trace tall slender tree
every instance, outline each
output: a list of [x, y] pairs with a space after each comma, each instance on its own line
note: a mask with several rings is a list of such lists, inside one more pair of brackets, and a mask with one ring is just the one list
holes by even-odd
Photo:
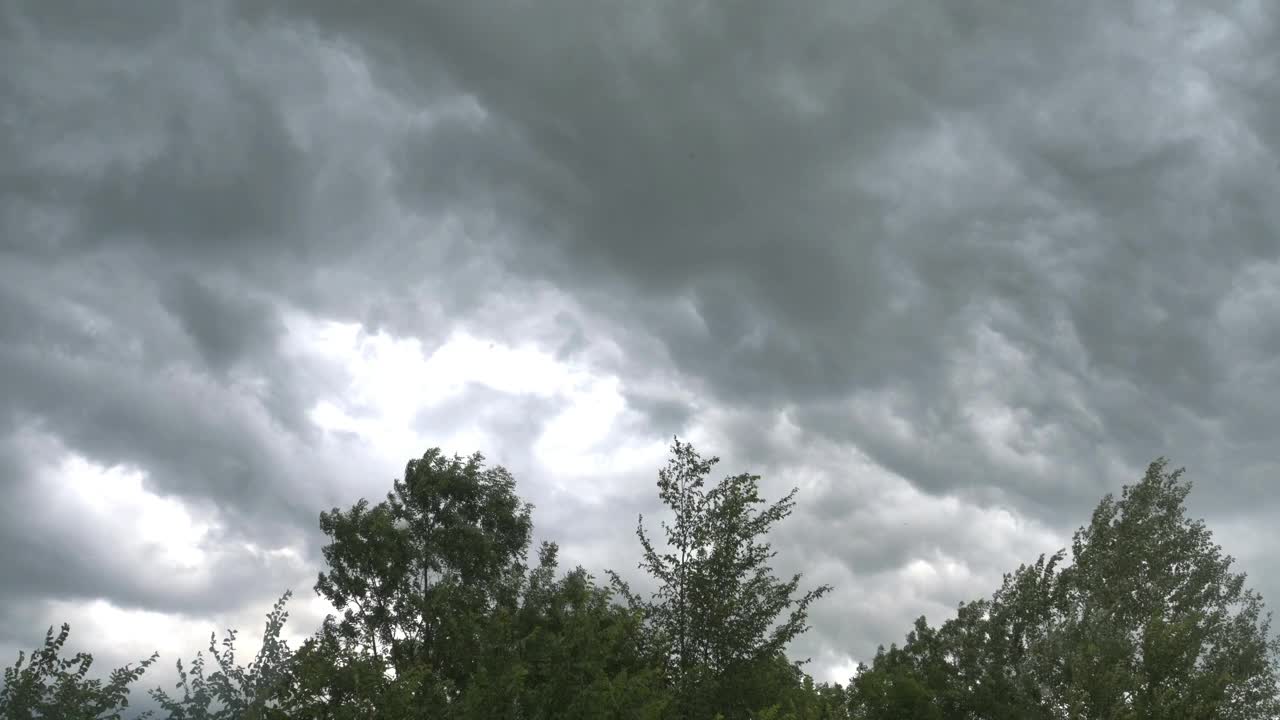
[[709, 717], [717, 711], [728, 717], [739, 717], [766, 704], [751, 697], [751, 673], [769, 671], [788, 643], [807, 629], [807, 608], [831, 589], [824, 585], [796, 596], [801, 574], [782, 580], [774, 576], [769, 563], [776, 553], [764, 539], [772, 526], [789, 515], [794, 507], [795, 490], [771, 505], [766, 505], [758, 490], [759, 476], [748, 474], [730, 476], [708, 489], [705, 482], [719, 458], [703, 459], [691, 445], [676, 438], [668, 465], [658, 473], [658, 495], [673, 514], [672, 523], [662, 522], [667, 548], [659, 549], [646, 533], [642, 516], [636, 530], [643, 552], [639, 566], [656, 580], [658, 589], [647, 601], [636, 597], [614, 572], [614, 582], [634, 606], [643, 610], [654, 641], [665, 649], [676, 699], [671, 708], [676, 717]]

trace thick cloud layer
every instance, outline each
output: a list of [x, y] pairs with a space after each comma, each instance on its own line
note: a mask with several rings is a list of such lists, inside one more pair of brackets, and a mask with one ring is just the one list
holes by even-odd
[[[728, 472], [759, 471], [773, 496], [799, 485], [799, 506], [776, 540], [784, 567], [839, 586], [796, 649], [835, 673], [906, 630], [910, 618], [990, 591], [1002, 572], [1062, 545], [1098, 499], [1165, 454], [1200, 483], [1193, 501], [1268, 597], [1280, 597], [1280, 566], [1260, 551], [1274, 539], [1280, 373], [1280, 14], [1266, 3], [931, 3], [630, 3], [282, 2], [94, 3], [8, 0], [0, 9], [0, 475], [5, 501], [0, 543], [27, 548], [0, 559], [3, 594], [31, 603], [103, 599], [122, 607], [202, 616], [263, 605], [286, 579], [306, 595], [318, 510], [383, 494], [406, 459], [435, 444], [507, 464], [538, 508], [539, 531], [593, 570], [632, 567], [634, 516], [656, 512], [651, 483], [673, 432], [692, 438]], [[138, 495], [174, 502], [208, 527], [199, 581], [161, 584], [138, 558], [108, 547], [122, 526], [40, 509], [66, 489], [71, 466], [140, 481]], [[16, 610], [0, 619], [4, 643], [30, 618]], [[297, 563], [233, 549], [296, 548]]]

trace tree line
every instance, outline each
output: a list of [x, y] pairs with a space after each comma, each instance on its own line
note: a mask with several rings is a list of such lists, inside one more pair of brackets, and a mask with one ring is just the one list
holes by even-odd
[[[661, 543], [639, 518], [640, 563], [656, 590], [638, 594], [613, 570], [600, 579], [580, 567], [561, 572], [556, 544], [543, 542], [531, 559], [532, 507], [519, 498], [514, 478], [501, 466], [486, 467], [482, 455], [446, 457], [438, 448], [410, 461], [384, 500], [320, 513], [325, 565], [313, 589], [339, 610], [295, 650], [281, 639], [290, 592], [267, 615], [260, 652], [245, 667], [236, 663], [233, 630], [185, 665], [179, 660], [176, 687], [148, 691], [159, 710], [141, 715], [172, 720], [419, 718], [476, 719], [786, 720], [1221, 719], [1280, 718], [1277, 678], [1280, 640], [1270, 634], [1270, 615], [1201, 522], [1186, 516], [1190, 483], [1160, 459], [1118, 498], [1107, 494], [1073, 538], [1069, 565], [1065, 549], [1009, 572], [991, 597], [960, 604], [956, 616], [934, 628], [921, 616], [899, 644], [883, 647], [845, 683], [817, 683], [786, 650], [807, 629], [808, 610], [832, 589], [824, 585], [802, 591], [800, 574], [781, 579], [773, 573], [769, 530], [792, 512], [796, 490], [770, 504], [759, 494], [759, 476], [743, 473], [708, 482], [717, 460], [676, 439], [656, 486], [672, 521], [659, 523]], [[90, 679], [91, 654], [63, 657], [68, 625], [3, 672], [0, 719], [122, 720], [131, 688], [158, 655]]]

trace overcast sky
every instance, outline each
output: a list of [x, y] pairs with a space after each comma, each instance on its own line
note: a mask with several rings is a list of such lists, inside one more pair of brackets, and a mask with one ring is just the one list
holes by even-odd
[[723, 459], [718, 473], [759, 472], [769, 498], [799, 487], [796, 510], [774, 535], [777, 569], [836, 586], [812, 613], [813, 630], [791, 648], [820, 679], [842, 680], [880, 644], [900, 640], [920, 613], [941, 622], [958, 602], [990, 594], [1003, 573], [1065, 545], [1097, 501], [1165, 454], [1197, 484], [1190, 502], [1266, 598], [1280, 598], [1280, 442], [1280, 8], [1270, 2], [725, 1], [175, 0], [0, 0], [0, 659], [6, 664], [63, 619], [101, 662], [120, 664], [160, 650], [166, 671], [219, 627], [239, 627], [250, 648], [273, 599], [292, 587], [294, 637], [313, 631], [326, 609], [311, 590], [321, 566], [318, 512], [383, 496], [409, 459], [434, 446], [507, 466], [535, 508], [536, 537], [560, 542], [565, 563], [637, 577], [636, 514], [657, 511], [655, 480], [674, 434]]

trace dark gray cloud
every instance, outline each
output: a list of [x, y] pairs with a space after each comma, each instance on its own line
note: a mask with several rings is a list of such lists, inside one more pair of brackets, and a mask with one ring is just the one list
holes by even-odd
[[[430, 213], [438, 202], [475, 207], [511, 224], [512, 251], [561, 285], [614, 297], [633, 308], [637, 329], [659, 337], [670, 361], [716, 393], [716, 402], [761, 407], [808, 406], [870, 388], [892, 388], [914, 420], [933, 412], [947, 431], [963, 423], [966, 375], [980, 374], [955, 362], [983, 338], [1029, 358], [1002, 397], [1043, 426], [1072, 424], [1060, 388], [1044, 388], [1045, 375], [1123, 385], [1150, 408], [1110, 402], [1116, 392], [1088, 393], [1086, 409], [1101, 417], [1104, 439], [1075, 431], [1134, 462], [1170, 448], [1175, 413], [1215, 420], [1237, 412], [1223, 397], [1232, 357], [1217, 347], [1218, 308], [1238, 278], [1277, 253], [1272, 197], [1278, 180], [1269, 122], [1253, 113], [1252, 98], [1271, 91], [1265, 72], [1244, 72], [1239, 63], [1266, 63], [1272, 19], [1094, 4], [1088, 11], [988, 14], [979, 3], [960, 9], [887, 9], [841, 14], [810, 4], [803, 13], [767, 5], [646, 13], [520, 6], [505, 11], [407, 3], [399, 16], [307, 9], [380, 62], [445, 69], [484, 112], [425, 130], [406, 147], [401, 200]], [[689, 302], [698, 322], [658, 321], [653, 315], [674, 315], [672, 301]], [[779, 97], [791, 82], [815, 106], [807, 113]], [[551, 43], [537, 29], [567, 23], [576, 30]], [[645, 37], [627, 35], [647, 20], [657, 26]], [[1190, 31], [1201, 40], [1184, 48], [1172, 42]], [[618, 29], [613, 42], [597, 42], [603, 28]]]
[[[906, 628], [910, 615], [990, 591], [1002, 571], [1062, 544], [1096, 501], [1160, 454], [1188, 467], [1200, 487], [1192, 502], [1242, 541], [1273, 520], [1280, 325], [1280, 84], [1280, 18], [1268, 4], [1030, 3], [1014, 8], [978, 0], [906, 6], [900, 3], [594, 3], [312, 2], [139, 3], [109, 14], [98, 3], [0, 3], [0, 427], [14, 437], [36, 430], [95, 463], [141, 468], [152, 491], [216, 512], [229, 538], [311, 543], [318, 509], [383, 494], [406, 458], [382, 459], [357, 436], [315, 426], [311, 409], [350, 390], [350, 370], [297, 350], [297, 318], [360, 323], [366, 332], [417, 338], [426, 356], [460, 329], [614, 376], [628, 411], [598, 446], [646, 445], [689, 432], [730, 471], [760, 471], [772, 495], [802, 485], [796, 516], [780, 529], [780, 563], [841, 586], [799, 651], [864, 654]], [[652, 473], [627, 465], [564, 478], [539, 455], [538, 442], [568, 401], [552, 392], [520, 397], [477, 384], [409, 420], [424, 444], [474, 425], [488, 456], [511, 467], [539, 508], [540, 531], [593, 562], [622, 569], [634, 563], [633, 516], [653, 513]], [[140, 578], [61, 561], [85, 540], [70, 539], [36, 564], [0, 567], [33, 597], [104, 597], [151, 608], [204, 607], [194, 595], [152, 593]], [[17, 444], [0, 459], [6, 497], [38, 500], [28, 453]], [[1280, 566], [1231, 546], [1269, 597], [1280, 595]], [[244, 585], [270, 571], [218, 569]]]
[[170, 290], [168, 306], [197, 347], [205, 364], [225, 373], [241, 358], [251, 353], [257, 356], [263, 346], [269, 346], [281, 332], [281, 324], [275, 308], [266, 303], [234, 295], [229, 291], [216, 289], [197, 278], [187, 277], [176, 281]]
[[[1260, 5], [1224, 13], [1197, 6], [1091, 3], [1065, 10], [1044, 2], [1012, 12], [975, 2], [932, 6], [738, 3], [730, 6], [603, 6], [566, 2], [503, 7], [409, 2], [378, 14], [339, 4], [297, 4], [293, 15], [358, 48], [385, 87], [427, 107], [464, 98], [471, 109], [408, 136], [397, 163], [399, 202], [428, 217], [446, 208], [493, 232], [514, 264], [575, 293], [607, 316], [631, 351], [617, 370], [625, 377], [647, 375], [652, 364], [675, 368], [709, 406], [737, 409], [727, 451], [758, 463], [770, 458], [769, 419], [785, 412], [803, 431], [855, 446], [928, 493], [1010, 504], [1063, 532], [1084, 518], [1090, 505], [1158, 454], [1172, 455], [1204, 476], [1201, 507], [1217, 514], [1275, 504], [1251, 477], [1274, 458], [1245, 428], [1269, 428], [1271, 411], [1240, 400], [1238, 374], [1275, 379], [1277, 365], [1256, 359], [1275, 330], [1242, 335], [1222, 316], [1248, 281], [1277, 258], [1277, 135], [1264, 98], [1274, 98], [1276, 17]], [[867, 538], [850, 541], [847, 562], [858, 569], [869, 552], [892, 559], [905, 542], [884, 550]], [[846, 489], [837, 484], [814, 504], [842, 506]], [[677, 418], [654, 416], [662, 430]]]

